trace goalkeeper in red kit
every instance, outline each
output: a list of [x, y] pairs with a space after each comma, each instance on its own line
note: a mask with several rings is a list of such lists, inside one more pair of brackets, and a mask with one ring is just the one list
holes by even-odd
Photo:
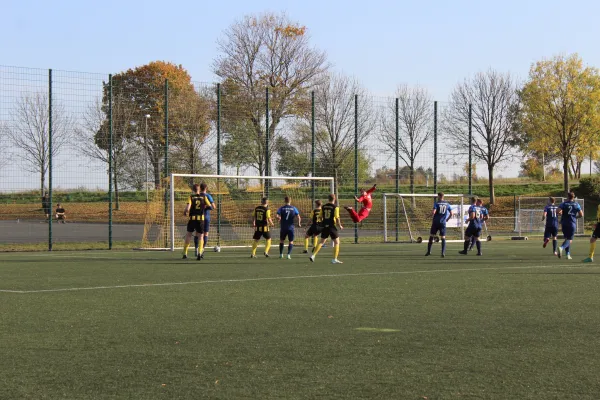
[[361, 189], [360, 193], [360, 197], [354, 197], [357, 202], [361, 203], [361, 207], [358, 213], [350, 206], [343, 207], [348, 211], [353, 222], [357, 223], [367, 218], [371, 210], [372, 206], [372, 199], [371, 195], [376, 189], [376, 184], [374, 184], [373, 187], [368, 190]]

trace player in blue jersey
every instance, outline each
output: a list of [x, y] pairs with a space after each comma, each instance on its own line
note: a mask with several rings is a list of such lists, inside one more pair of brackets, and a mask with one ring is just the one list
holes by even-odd
[[555, 203], [555, 197], [549, 197], [549, 202], [544, 209], [543, 214], [542, 221], [546, 220], [545, 221], [543, 248], [545, 248], [552, 238], [553, 250], [554, 255], [558, 255], [557, 250], [558, 223], [559, 207]]
[[[204, 231], [202, 239], [203, 239], [203, 249], [206, 249], [208, 240], [208, 235], [210, 224], [210, 213], [211, 209], [216, 209], [214, 201], [211, 195], [207, 193], [207, 184], [203, 182], [200, 185], [200, 192], [204, 194], [210, 203], [211, 207], [205, 209], [204, 222]], [[198, 255], [199, 245], [199, 237], [194, 235], [194, 241], [196, 257]]]
[[567, 200], [559, 205], [559, 215], [561, 215], [561, 226], [565, 241], [558, 249], [558, 257], [561, 258], [564, 251], [567, 255], [567, 259], [572, 259], [570, 252], [570, 247], [572, 243], [576, 229], [576, 220], [583, 217], [583, 212], [579, 204], [575, 200], [575, 194], [569, 191]]
[[480, 256], [482, 255], [481, 248], [481, 244], [480, 240], [482, 225], [482, 214], [481, 207], [477, 205], [477, 198], [472, 196], [471, 201], [472, 205], [468, 208], [468, 225], [465, 234], [464, 249], [458, 253], [464, 255], [468, 254], [468, 248], [470, 244], [472, 237], [475, 237], [475, 243], [478, 251], [477, 255]]
[[[476, 203], [475, 204], [481, 208], [481, 218], [480, 216], [482, 227], [483, 227], [485, 223], [489, 218], [489, 213], [486, 207], [483, 206], [483, 202], [481, 199], [477, 199]], [[472, 235], [468, 251], [471, 251], [475, 245], [476, 243], [476, 239], [474, 235], [473, 237]]]
[[283, 251], [286, 236], [289, 241], [287, 259], [291, 259], [291, 255], [293, 247], [294, 235], [295, 237], [294, 225], [295, 217], [298, 217], [298, 226], [301, 227], [301, 217], [297, 208], [291, 205], [291, 200], [289, 196], [286, 196], [284, 200], [286, 204], [279, 208], [276, 215], [280, 223], [280, 242], [279, 246], [280, 254], [280, 258], [284, 258]]
[[452, 216], [452, 207], [448, 202], [444, 200], [444, 193], [440, 192], [434, 205], [432, 212], [432, 225], [430, 231], [430, 235], [428, 243], [428, 249], [425, 256], [430, 256], [433, 242], [435, 236], [439, 231], [441, 242], [441, 258], [445, 257], [446, 243], [446, 223]]

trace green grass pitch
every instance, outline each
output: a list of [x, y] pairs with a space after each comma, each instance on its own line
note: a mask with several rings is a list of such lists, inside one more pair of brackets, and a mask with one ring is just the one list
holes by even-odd
[[450, 243], [446, 259], [439, 258], [439, 245], [434, 246], [434, 256], [425, 258], [426, 245], [341, 245], [341, 265], [331, 265], [331, 248], [324, 248], [312, 264], [297, 245], [292, 260], [279, 260], [277, 244], [271, 249], [271, 258], [249, 259], [249, 250], [224, 250], [220, 253], [207, 252], [205, 261], [181, 260], [180, 253], [107, 251], [0, 254], [0, 399], [15, 399], [391, 399], [597, 399], [600, 393], [600, 269], [594, 264], [581, 264], [588, 251], [588, 240], [577, 237], [573, 250], [574, 260], [558, 259], [538, 241], [483, 243], [484, 257], [458, 255], [461, 244]]

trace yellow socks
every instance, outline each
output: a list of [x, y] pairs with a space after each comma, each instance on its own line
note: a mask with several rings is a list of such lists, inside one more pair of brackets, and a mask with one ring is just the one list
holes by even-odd
[[183, 254], [186, 255], [187, 255], [188, 249], [190, 245], [189, 243], [185, 244], [184, 243]]
[[313, 254], [315, 257], [320, 250], [322, 246], [321, 242], [320, 244], [319, 242], [315, 247], [315, 252], [314, 250]]
[[271, 239], [267, 239], [266, 242], [265, 253], [268, 254], [271, 246]]
[[596, 241], [590, 243], [590, 247], [589, 258], [593, 258], [594, 256], [596, 245]]
[[256, 240], [255, 240], [252, 245], [252, 255], [255, 255], [256, 254], [256, 250], [258, 245], [258, 241]]
[[307, 251], [308, 251], [308, 247], [309, 239], [307, 238], [305, 238], [304, 243], [304, 250]]
[[204, 242], [203, 237], [199, 237], [199, 254], [202, 254], [204, 249]]
[[336, 246], [336, 244], [333, 244], [333, 251], [334, 259], [337, 259], [339, 254], [339, 246], [340, 248], [339, 242]]
[[314, 236], [313, 239], [313, 247], [315, 247], [316, 248], [318, 244], [318, 236]]

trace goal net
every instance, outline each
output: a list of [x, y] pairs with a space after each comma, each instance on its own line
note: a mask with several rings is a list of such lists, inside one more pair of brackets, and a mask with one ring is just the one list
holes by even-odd
[[333, 192], [333, 177], [304, 177], [208, 175], [188, 174], [171, 174], [161, 189], [154, 191], [152, 198], [147, 207], [141, 249], [172, 250], [183, 247], [188, 219], [183, 214], [194, 183], [206, 183], [216, 207], [210, 212], [209, 247], [251, 246], [254, 229], [252, 225], [252, 212], [256, 206], [260, 205], [261, 198], [268, 197], [273, 220], [275, 224], [272, 237], [277, 237], [279, 230], [275, 215], [278, 208], [284, 204], [284, 198], [289, 195], [292, 205], [297, 207], [304, 222], [308, 222], [308, 218], [316, 199], [326, 202], [327, 196]]
[[[519, 196], [516, 217], [516, 225], [519, 236], [542, 236], [545, 229], [545, 221], [542, 220], [544, 208], [549, 202], [548, 197], [531, 197]], [[584, 223], [583, 219], [577, 219], [576, 231], [576, 235], [584, 235]], [[555, 204], [558, 205], [568, 199], [561, 197], [555, 197]], [[579, 204], [584, 212], [584, 199], [574, 199]]]
[[[383, 212], [384, 216], [383, 231], [384, 242], [403, 242], [418, 243], [428, 239], [432, 222], [432, 211], [437, 195], [433, 194], [411, 194], [383, 193]], [[446, 240], [464, 240], [465, 218], [469, 205], [468, 201], [463, 194], [445, 194], [445, 200], [451, 204], [453, 216], [447, 223]]]

